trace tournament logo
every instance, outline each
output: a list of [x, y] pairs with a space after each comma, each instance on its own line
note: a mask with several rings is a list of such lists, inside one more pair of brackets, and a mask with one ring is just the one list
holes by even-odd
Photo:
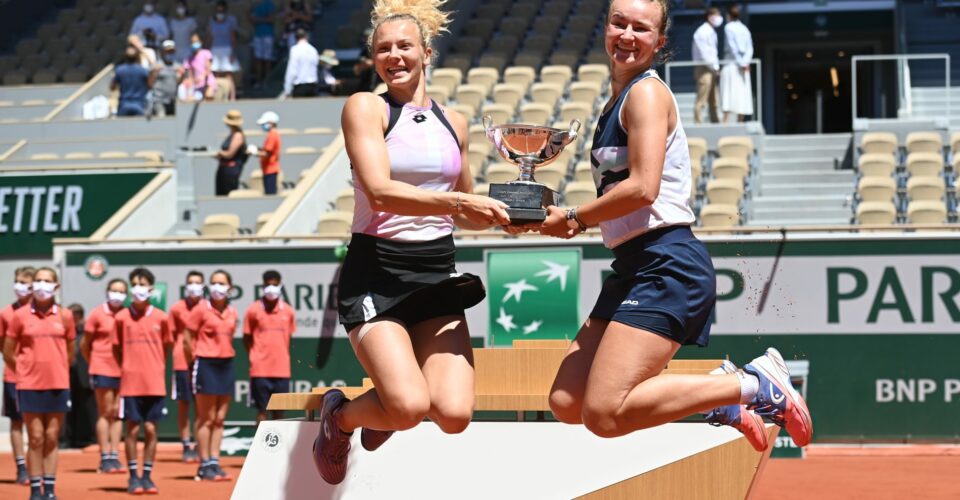
[[274, 453], [280, 450], [282, 442], [282, 438], [279, 430], [272, 428], [266, 429], [260, 442], [263, 448], [268, 452]]
[[108, 269], [108, 263], [105, 257], [98, 255], [92, 255], [87, 258], [84, 264], [85, 275], [92, 280], [97, 281], [101, 280], [106, 276]]

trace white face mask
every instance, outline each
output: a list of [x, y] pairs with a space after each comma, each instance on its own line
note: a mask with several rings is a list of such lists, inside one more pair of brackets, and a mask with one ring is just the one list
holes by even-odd
[[189, 297], [197, 298], [203, 296], [204, 288], [204, 284], [191, 283], [186, 285], [186, 292]]
[[112, 306], [119, 306], [123, 304], [127, 297], [127, 293], [110, 291], [108, 293], [108, 304]]
[[15, 295], [19, 298], [27, 297], [32, 293], [32, 289], [30, 284], [20, 283], [14, 283], [13, 288]]
[[230, 288], [230, 285], [220, 284], [211, 284], [209, 287], [211, 297], [216, 300], [221, 300], [227, 297], [227, 294]]
[[145, 286], [137, 285], [132, 287], [131, 291], [135, 302], [143, 302], [149, 300], [152, 295], [152, 288]]
[[180, 16], [185, 16], [186, 12], [186, 8], [181, 6], [176, 8], [176, 13]]
[[39, 281], [32, 284], [34, 298], [41, 300], [47, 300], [52, 298], [57, 287], [57, 283]]
[[143, 12], [148, 15], [153, 13], [154, 9], [154, 5], [147, 3], [149, 4], [145, 4], [143, 8]]
[[281, 295], [282, 285], [271, 285], [264, 287], [263, 292], [264, 290], [264, 295], [267, 299], [272, 300], [277, 300]]
[[223, 21], [226, 17], [226, 14], [221, 12], [219, 12], [215, 14], [215, 18], [219, 21]]
[[723, 20], [722, 16], [718, 15], [714, 15], [709, 17], [709, 22], [714, 28], [718, 28], [723, 22]]

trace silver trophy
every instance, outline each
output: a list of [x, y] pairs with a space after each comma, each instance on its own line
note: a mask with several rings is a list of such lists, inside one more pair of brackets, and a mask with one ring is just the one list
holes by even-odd
[[483, 123], [487, 137], [504, 160], [519, 167], [520, 171], [518, 179], [502, 184], [490, 184], [489, 196], [508, 204], [507, 212], [511, 219], [511, 225], [519, 225], [544, 222], [546, 211], [544, 207], [559, 204], [559, 198], [557, 193], [545, 185], [534, 181], [534, 169], [549, 164], [557, 158], [564, 148], [578, 137], [578, 131], [581, 125], [580, 120], [572, 119], [568, 130], [523, 124], [507, 124], [494, 126], [490, 116], [483, 116]]

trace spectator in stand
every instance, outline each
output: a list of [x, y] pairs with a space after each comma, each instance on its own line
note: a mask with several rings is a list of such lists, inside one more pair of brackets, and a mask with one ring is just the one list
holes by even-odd
[[149, 1], [144, 3], [142, 13], [135, 18], [129, 33], [143, 37], [145, 30], [152, 29], [156, 36], [161, 40], [169, 38], [170, 34], [166, 19], [155, 11], [155, 7], [153, 2]]
[[249, 16], [254, 26], [254, 34], [252, 42], [253, 56], [253, 78], [256, 85], [262, 84], [271, 70], [274, 57], [274, 30], [275, 8], [272, 0], [261, 0], [256, 4], [252, 6]]
[[697, 94], [694, 109], [694, 123], [702, 123], [701, 113], [704, 106], [708, 106], [710, 123], [719, 123], [718, 105], [719, 97], [719, 75], [718, 42], [716, 29], [722, 24], [723, 19], [718, 8], [710, 6], [705, 13], [705, 20], [693, 35], [692, 60], [703, 63], [695, 67], [694, 72], [697, 88]]
[[[24, 447], [23, 434], [23, 419], [17, 403], [16, 382], [16, 372], [13, 366], [9, 364], [5, 364], [3, 372], [3, 386], [2, 415], [10, 419], [10, 441], [17, 472], [15, 480], [17, 484], [26, 485], [31, 484], [27, 471], [25, 458], [23, 454]], [[35, 271], [33, 267], [25, 266], [16, 269], [14, 273], [15, 279], [13, 287], [17, 300], [0, 310], [0, 345], [2, 345], [15, 312], [22, 308], [29, 305], [32, 299], [32, 284]]]
[[207, 41], [213, 56], [212, 67], [215, 76], [225, 82], [224, 88], [219, 88], [218, 93], [222, 92], [224, 100], [235, 100], [235, 90], [234, 73], [240, 70], [236, 50], [238, 23], [237, 19], [228, 13], [226, 0], [217, 0], [214, 17], [209, 22], [207, 29]]
[[242, 169], [247, 159], [247, 146], [242, 128], [243, 120], [241, 112], [237, 110], [229, 110], [224, 120], [230, 131], [227, 137], [222, 144], [221, 149], [215, 154], [218, 161], [218, 168], [216, 174], [216, 181], [215, 195], [220, 196], [226, 196], [232, 191], [238, 188]]
[[296, 33], [297, 43], [291, 47], [285, 74], [283, 97], [315, 97], [319, 94], [318, 73], [318, 67], [320, 59], [319, 53], [307, 40], [307, 31], [300, 29]]
[[212, 99], [216, 88], [216, 81], [212, 71], [212, 53], [203, 47], [199, 34], [194, 33], [191, 38], [190, 50], [191, 54], [183, 63], [185, 74], [182, 84], [178, 93], [180, 99], [187, 102], [199, 101]]
[[144, 45], [143, 41], [139, 35], [128, 35], [128, 45], [134, 47], [137, 51], [137, 61], [141, 66], [149, 72], [156, 63], [157, 59], [156, 51], [153, 49]]
[[117, 116], [141, 116], [145, 115], [146, 95], [152, 84], [150, 73], [139, 64], [139, 54], [136, 48], [132, 46], [128, 46], [125, 52], [125, 62], [115, 68], [115, 75], [110, 86], [111, 90], [119, 90], [119, 96], [117, 112]]
[[171, 38], [175, 43], [176, 51], [175, 56], [178, 61], [183, 61], [191, 56], [191, 52], [190, 48], [192, 35], [198, 31], [198, 25], [195, 17], [188, 14], [188, 8], [185, 0], [179, 0], [176, 5], [175, 9], [175, 13], [169, 20], [171, 34]]
[[[183, 448], [182, 459], [183, 463], [193, 463], [199, 461], [195, 442], [191, 443], [191, 439], [189, 412], [190, 404], [194, 399], [191, 372], [184, 353], [186, 340], [183, 334], [186, 323], [186, 319], [194, 308], [205, 303], [204, 294], [204, 276], [201, 272], [193, 270], [187, 273], [184, 298], [171, 306], [169, 314], [171, 332], [174, 340], [173, 355], [173, 366], [174, 374], [171, 392], [172, 399], [178, 402], [178, 427]], [[190, 349], [195, 348], [195, 344], [191, 344]]]
[[260, 159], [263, 178], [264, 194], [271, 195], [277, 194], [278, 188], [277, 184], [280, 169], [279, 160], [281, 148], [281, 140], [277, 128], [279, 118], [276, 112], [267, 111], [257, 120], [257, 124], [261, 126], [266, 134], [263, 145], [257, 152]]
[[118, 447], [122, 426], [118, 416], [120, 404], [118, 397], [120, 386], [120, 367], [113, 355], [113, 339], [116, 327], [115, 320], [117, 313], [123, 309], [127, 296], [127, 283], [121, 279], [113, 279], [107, 284], [107, 301], [94, 309], [84, 327], [80, 347], [81, 356], [89, 365], [89, 377], [93, 385], [98, 413], [96, 424], [96, 435], [100, 450], [101, 460], [97, 472], [106, 473], [116, 473], [126, 471], [119, 460]]
[[[257, 423], [267, 418], [267, 406], [272, 394], [289, 392], [291, 372], [290, 363], [290, 340], [296, 329], [295, 311], [282, 298], [281, 274], [273, 269], [263, 273], [263, 297], [251, 304], [246, 312], [243, 324], [244, 344], [249, 356], [250, 370], [250, 396], [247, 406], [254, 406], [257, 411]], [[282, 418], [282, 412], [276, 411], [272, 416], [276, 419]]]
[[740, 20], [740, 9], [738, 5], [728, 7], [727, 23], [724, 28], [725, 38], [725, 51], [724, 58], [733, 61], [725, 64], [721, 72], [720, 82], [721, 106], [724, 113], [724, 122], [728, 122], [735, 117], [736, 121], [743, 122], [749, 116], [753, 115], [753, 100], [750, 70], [750, 65], [753, 58], [753, 44], [750, 30]]
[[375, 89], [379, 82], [379, 78], [375, 70], [374, 63], [370, 53], [370, 48], [366, 42], [369, 38], [372, 32], [372, 28], [367, 27], [364, 31], [360, 42], [361, 52], [358, 60], [354, 65], [353, 69], [354, 75], [358, 77], [360, 81], [358, 91], [365, 92], [371, 92]]
[[314, 18], [312, 10], [308, 3], [302, 0], [291, 0], [283, 13], [284, 33], [288, 47], [293, 47], [299, 39], [298, 31], [302, 30], [309, 33], [312, 30]]
[[30, 478], [30, 499], [55, 498], [55, 480], [58, 458], [59, 439], [65, 415], [70, 406], [69, 369], [75, 355], [75, 328], [73, 314], [56, 304], [55, 295], [60, 285], [56, 271], [48, 266], [36, 270], [32, 284], [33, 298], [29, 307], [20, 307], [13, 316], [4, 339], [4, 361], [16, 372], [17, 382], [18, 407], [24, 418], [28, 433], [29, 445], [27, 465]]
[[[112, 339], [112, 348], [116, 363], [121, 367], [120, 388], [121, 403], [120, 416], [126, 423], [125, 453], [127, 458], [130, 475], [127, 492], [133, 494], [158, 494], [158, 489], [151, 477], [158, 441], [157, 424], [165, 414], [165, 365], [173, 342], [166, 313], [150, 304], [156, 277], [146, 268], [135, 268], [129, 275], [132, 299], [130, 307], [120, 310], [116, 315], [116, 326]], [[141, 425], [144, 431], [142, 474], [138, 477], [137, 443]]]
[[151, 111], [154, 116], [173, 116], [175, 112], [175, 104], [177, 96], [177, 89], [183, 77], [184, 72], [183, 68], [175, 58], [175, 42], [171, 40], [164, 40], [160, 60], [153, 69], [153, 78], [154, 82], [151, 97]]
[[332, 74], [332, 68], [339, 65], [339, 61], [336, 57], [336, 52], [331, 49], [326, 49], [319, 55], [320, 67], [320, 72], [319, 89], [318, 94], [322, 96], [328, 96], [334, 94], [339, 89], [341, 82]]

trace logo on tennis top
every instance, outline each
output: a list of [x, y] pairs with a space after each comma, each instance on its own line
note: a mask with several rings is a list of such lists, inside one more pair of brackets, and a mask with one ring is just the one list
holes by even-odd
[[413, 118], [413, 121], [419, 124], [425, 121], [426, 121], [427, 117], [421, 113], [416, 113]]
[[782, 403], [785, 398], [785, 394], [780, 393], [779, 397], [774, 391], [774, 387], [771, 383], [770, 390], [770, 395], [774, 403], [774, 404], [778, 404]]

